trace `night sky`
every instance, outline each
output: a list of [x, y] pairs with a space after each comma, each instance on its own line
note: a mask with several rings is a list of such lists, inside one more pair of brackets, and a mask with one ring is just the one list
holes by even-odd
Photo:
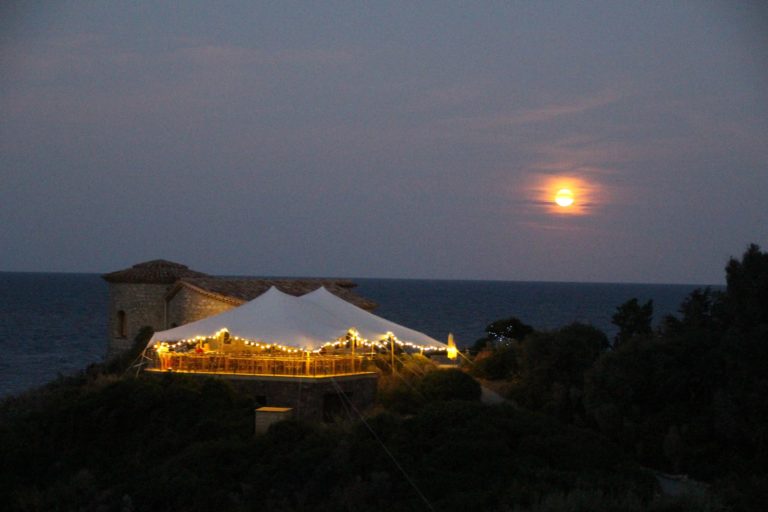
[[[751, 241], [768, 247], [768, 10], [760, 2], [255, 2], [3, 2], [0, 11], [0, 271], [106, 272], [154, 258], [174, 260], [211, 274], [680, 283], [720, 284], [727, 257], [740, 255]], [[575, 203], [564, 208], [553, 203], [557, 191], [569, 188]]]

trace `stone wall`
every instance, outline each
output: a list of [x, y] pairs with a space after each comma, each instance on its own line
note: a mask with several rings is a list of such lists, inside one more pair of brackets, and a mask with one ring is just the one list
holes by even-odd
[[[109, 306], [109, 343], [107, 351], [107, 359], [112, 357], [130, 348], [141, 327], [150, 326], [157, 331], [165, 328], [165, 297], [171, 285], [159, 284], [110, 283], [109, 288], [110, 299]], [[125, 326], [122, 333], [121, 328], [120, 312], [123, 312]]]
[[236, 306], [233, 303], [215, 299], [183, 286], [170, 300], [168, 304], [167, 328], [178, 326], [205, 318], [226, 311]]

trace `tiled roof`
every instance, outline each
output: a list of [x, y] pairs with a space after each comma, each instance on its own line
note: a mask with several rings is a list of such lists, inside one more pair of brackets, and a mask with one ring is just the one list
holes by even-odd
[[172, 284], [181, 278], [190, 277], [203, 277], [208, 276], [203, 273], [191, 270], [185, 265], [161, 259], [157, 259], [141, 263], [134, 265], [130, 268], [109, 273], [102, 275], [102, 278], [109, 282], [116, 283], [134, 283], [157, 284]]
[[359, 296], [350, 290], [357, 285], [352, 281], [341, 279], [271, 279], [253, 278], [249, 279], [239, 278], [197, 277], [183, 277], [169, 293], [169, 297], [175, 295], [181, 287], [185, 286], [215, 297], [222, 300], [239, 304], [252, 300], [268, 290], [272, 285], [290, 295], [299, 296], [315, 290], [321, 286], [325, 286], [330, 292], [347, 301], [357, 306], [370, 311], [377, 307], [377, 303], [369, 299]]
[[218, 299], [238, 305], [254, 299], [274, 286], [286, 293], [296, 296], [303, 295], [323, 286], [339, 297], [357, 306], [370, 311], [377, 307], [378, 303], [355, 294], [350, 290], [357, 286], [353, 281], [345, 279], [280, 279], [258, 278], [227, 278], [210, 276], [190, 269], [185, 265], [165, 260], [159, 259], [136, 264], [130, 268], [105, 274], [101, 277], [111, 283], [175, 284], [169, 292], [168, 297], [175, 295], [181, 287], [185, 286]]

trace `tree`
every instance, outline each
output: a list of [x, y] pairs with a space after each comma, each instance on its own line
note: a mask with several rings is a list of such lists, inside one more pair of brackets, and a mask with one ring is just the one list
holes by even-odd
[[614, 340], [614, 347], [636, 336], [643, 336], [651, 334], [652, 331], [651, 326], [653, 314], [653, 301], [649, 300], [641, 306], [636, 298], [632, 298], [618, 307], [612, 318], [612, 323], [619, 327], [619, 331]]
[[723, 307], [723, 295], [708, 288], [695, 289], [684, 299], [678, 310], [681, 316], [679, 319], [672, 315], [668, 315], [663, 319], [660, 333], [666, 335], [675, 335], [687, 332], [720, 331], [726, 323]]
[[761, 252], [760, 247], [752, 243], [739, 261], [732, 257], [726, 267], [726, 280], [727, 284], [726, 299], [729, 316], [737, 326], [743, 329], [750, 329], [763, 324], [768, 324], [768, 253]]
[[516, 317], [510, 317], [494, 321], [485, 328], [486, 336], [476, 341], [472, 348], [475, 353], [487, 348], [489, 344], [494, 348], [498, 348], [499, 343], [513, 340], [522, 341], [525, 337], [534, 332], [534, 328], [526, 324]]
[[557, 416], [566, 421], [572, 421], [574, 413], [581, 414], [581, 398], [584, 382], [584, 374], [608, 347], [608, 340], [603, 332], [592, 326], [575, 323], [555, 331], [535, 333], [529, 336], [517, 347], [519, 358], [513, 397], [520, 404], [535, 410], [544, 410]]
[[490, 336], [498, 339], [502, 338], [518, 340], [523, 340], [525, 337], [533, 332], [533, 328], [515, 317], [511, 317], [499, 320], [498, 320], [490, 324], [486, 327], [486, 333]]
[[481, 378], [493, 380], [504, 379], [517, 372], [518, 342], [515, 342], [515, 344], [504, 346], [490, 350], [484, 350], [478, 354], [473, 361], [472, 374]]
[[479, 384], [475, 379], [463, 372], [457, 369], [446, 369], [431, 372], [426, 374], [418, 384], [418, 390], [425, 399], [429, 401], [442, 400], [457, 400], [478, 401], [481, 396], [481, 388]]
[[533, 327], [524, 323], [517, 317], [512, 316], [490, 323], [485, 329], [485, 336], [476, 341], [472, 347], [472, 352], [476, 354], [481, 351], [490, 348], [496, 349], [503, 348], [510, 341], [514, 340], [521, 341], [527, 336], [533, 332]]

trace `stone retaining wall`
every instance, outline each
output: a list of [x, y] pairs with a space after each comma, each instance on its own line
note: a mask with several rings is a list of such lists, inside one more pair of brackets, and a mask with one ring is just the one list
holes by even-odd
[[[255, 404], [261, 406], [284, 407], [293, 408], [293, 418], [311, 421], [334, 421], [338, 419], [357, 418], [357, 413], [365, 411], [375, 403], [378, 375], [374, 373], [319, 378], [250, 376], [231, 376], [185, 373], [180, 375], [202, 378], [218, 378], [228, 380], [233, 387], [253, 397]], [[155, 375], [162, 378], [166, 373], [147, 372], [146, 375]]]

